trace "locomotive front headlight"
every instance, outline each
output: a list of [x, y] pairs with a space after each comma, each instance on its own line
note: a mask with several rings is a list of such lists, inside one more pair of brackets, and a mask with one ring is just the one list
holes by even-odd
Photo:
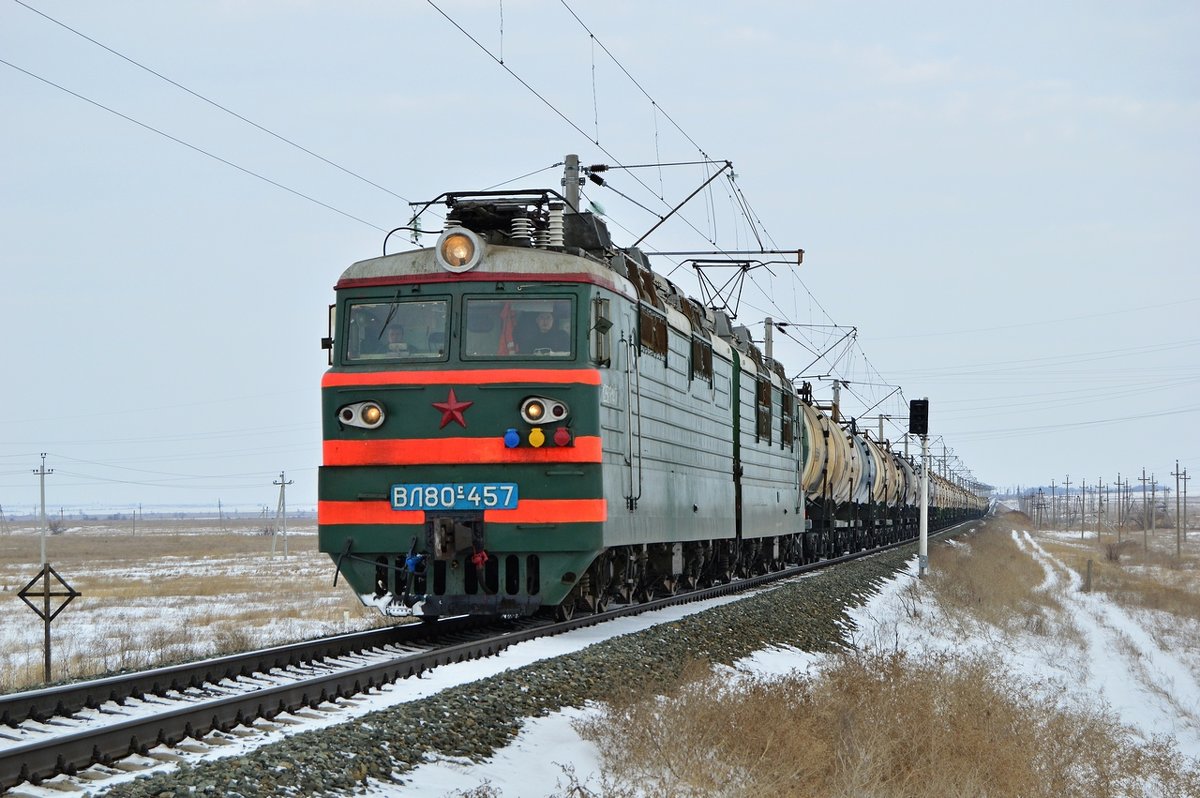
[[561, 401], [540, 397], [528, 397], [522, 403], [520, 410], [522, 419], [527, 423], [533, 425], [540, 425], [565, 420], [569, 413], [567, 405]]
[[382, 409], [378, 404], [369, 403], [364, 405], [361, 414], [364, 424], [371, 427], [375, 427], [382, 423], [384, 414]]
[[344, 406], [338, 410], [337, 415], [339, 421], [344, 425], [368, 429], [375, 429], [381, 426], [385, 419], [385, 411], [378, 402], [367, 401]]
[[451, 227], [443, 232], [437, 241], [436, 254], [439, 265], [446, 270], [456, 273], [464, 272], [476, 267], [482, 258], [484, 243], [481, 237], [472, 231], [461, 227]]
[[522, 408], [522, 415], [525, 420], [530, 423], [538, 423], [545, 417], [545, 406], [540, 399], [529, 399], [524, 404]]

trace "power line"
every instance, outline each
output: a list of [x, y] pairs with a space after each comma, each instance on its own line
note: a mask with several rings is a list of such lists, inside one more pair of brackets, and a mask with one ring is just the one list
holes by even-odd
[[1053, 424], [999, 429], [961, 432], [953, 433], [957, 436], [977, 440], [982, 440], [994, 436], [1006, 436], [1014, 434], [1034, 434], [1050, 430], [1060, 430], [1118, 423], [1128, 421], [1140, 421], [1146, 419], [1193, 413], [1200, 411], [1200, 404], [1168, 410], [1120, 417]]
[[[637, 166], [626, 166], [614, 155], [552, 103], [492, 52], [460, 24], [431, 0], [427, 0], [428, 4], [465, 36], [479, 49], [500, 66], [573, 129], [597, 146], [604, 154], [618, 164], [614, 168], [632, 169]], [[706, 162], [712, 162], [711, 156], [668, 114], [662, 110], [661, 106], [599, 39], [564, 0], [559, 0], [584, 30], [605, 52], [637, 88], [703, 156]], [[719, 251], [724, 251], [713, 239], [702, 232], [684, 214], [678, 214], [684, 222]], [[738, 201], [743, 209], [743, 217], [754, 227], [754, 217], [750, 211], [748, 202]], [[665, 200], [637, 176], [632, 175], [636, 181], [653, 196], [666, 204]], [[606, 187], [653, 215], [652, 211], [606, 183]], [[833, 320], [801, 280], [801, 285], [829, 320]], [[751, 282], [778, 308], [770, 292], [762, 289], [752, 276]], [[769, 233], [764, 229], [764, 234], [773, 241]], [[779, 308], [781, 315], [788, 315]]]
[[690, 142], [705, 159], [711, 160], [709, 155], [700, 146], [655, 100], [628, 71], [624, 66], [593, 33], [568, 4], [563, 0], [559, 0], [571, 15], [608, 56], [663, 116]]
[[1067, 317], [1063, 316], [1055, 316], [1043, 320], [1007, 325], [951, 331], [941, 331], [929, 333], [913, 333], [902, 335], [888, 335], [888, 340], [894, 340], [925, 337], [935, 337], [949, 335], [959, 335], [983, 332], [988, 332], [1069, 322], [1137, 312], [1145, 310], [1157, 309], [1198, 302], [1200, 297], [1194, 297], [1170, 302]]
[[91, 37], [34, 7], [20, 0], [13, 0], [17, 4], [133, 65], [208, 104], [296, 149], [301, 151], [342, 172], [390, 195], [406, 203], [410, 202], [408, 199], [333, 161], [258, 123], [205, 96], [140, 62]]
[[560, 161], [550, 165], [534, 170], [510, 179], [494, 184], [483, 189], [485, 191], [490, 191], [540, 173], [558, 167], [563, 166], [564, 162]]
[[145, 129], [246, 174], [308, 201], [384, 233], [385, 229], [274, 180], [212, 153], [114, 109], [1, 58], [0, 63], [52, 87]]
[[[473, 43], [478, 48], [509, 74], [540, 101], [573, 129], [588, 140], [610, 159], [622, 166], [621, 160], [591, 136], [510, 67], [464, 28], [454, 19], [431, 0], [425, 0], [429, 5]], [[717, 249], [721, 249], [719, 245], [703, 232], [682, 213], [677, 214], [695, 232]], [[650, 194], [658, 198], [650, 187], [635, 174], [630, 175]]]

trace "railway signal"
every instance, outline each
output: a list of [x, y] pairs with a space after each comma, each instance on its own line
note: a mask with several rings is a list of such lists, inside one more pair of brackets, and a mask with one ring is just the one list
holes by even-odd
[[920, 436], [922, 446], [918, 557], [919, 565], [919, 577], [924, 578], [928, 569], [928, 458], [928, 420], [929, 402], [927, 398], [910, 400], [909, 432]]
[[928, 435], [928, 422], [929, 402], [926, 397], [925, 399], [915, 399], [910, 401], [910, 408], [909, 433], [924, 437]]

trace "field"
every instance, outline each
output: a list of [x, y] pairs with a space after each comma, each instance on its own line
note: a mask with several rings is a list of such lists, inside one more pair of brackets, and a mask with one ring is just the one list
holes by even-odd
[[[782, 678], [697, 664], [673, 692], [621, 700], [576, 726], [580, 734], [599, 748], [603, 763], [604, 796], [752, 795], [841, 796], [1200, 796], [1200, 637], [1200, 536], [1193, 536], [1181, 559], [1174, 558], [1175, 538], [1161, 532], [1143, 549], [1141, 535], [1117, 548], [1115, 537], [1045, 532], [1028, 535], [1029, 520], [1015, 514], [988, 522], [978, 533], [931, 547], [931, 570], [927, 580], [904, 579], [857, 614], [854, 649], [841, 656], [795, 661], [799, 669]], [[1092, 591], [1086, 592], [1087, 561], [1092, 560]]]
[[[1200, 767], [1194, 759], [1200, 738], [1200, 535], [1192, 535], [1181, 558], [1174, 557], [1174, 535], [1161, 531], [1143, 544], [1140, 531], [1117, 538], [1076, 532], [1033, 532], [1023, 516], [1010, 514], [950, 543], [931, 545], [931, 571], [926, 581], [904, 578], [856, 614], [852, 651], [830, 658], [797, 657], [801, 669], [783, 678], [697, 663], [668, 695], [629, 696], [591, 711], [576, 731], [595, 748], [605, 795], [818, 795], [927, 796], [955, 795], [1100, 796], [1200, 795]], [[99, 522], [76, 523], [47, 539], [48, 557], [58, 572], [83, 594], [54, 621], [54, 678], [63, 680], [379, 625], [385, 620], [333, 582], [329, 557], [316, 553], [312, 522], [290, 530], [289, 553], [252, 521], [170, 520], [132, 530]], [[38, 686], [42, 673], [42, 623], [15, 595], [37, 572], [39, 537], [26, 527], [0, 537], [0, 690]], [[567, 794], [588, 796], [595, 783], [574, 785]], [[483, 785], [471, 795], [496, 795]], [[1089, 559], [1092, 590], [1085, 593]]]
[[[57, 573], [81, 594], [52, 621], [52, 679], [59, 681], [249, 649], [383, 624], [377, 610], [364, 608], [342, 582], [333, 587], [334, 566], [328, 556], [317, 552], [314, 521], [288, 528], [288, 556], [284, 556], [284, 539], [266, 534], [261, 520], [167, 519], [141, 523], [135, 533], [128, 519], [117, 526], [105, 521], [68, 521], [61, 533], [47, 536], [47, 558]], [[40, 539], [35, 529], [16, 527], [0, 540], [0, 692], [28, 689], [42, 684], [44, 627], [41, 620], [16, 594], [39, 572]]]

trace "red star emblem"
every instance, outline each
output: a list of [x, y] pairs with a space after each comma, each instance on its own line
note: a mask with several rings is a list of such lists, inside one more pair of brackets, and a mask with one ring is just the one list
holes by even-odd
[[447, 402], [438, 402], [432, 403], [433, 407], [443, 413], [439, 429], [446, 427], [452, 420], [464, 427], [468, 427], [463, 414], [466, 409], [474, 404], [469, 401], [461, 402], [457, 400], [453, 388], [450, 388]]

